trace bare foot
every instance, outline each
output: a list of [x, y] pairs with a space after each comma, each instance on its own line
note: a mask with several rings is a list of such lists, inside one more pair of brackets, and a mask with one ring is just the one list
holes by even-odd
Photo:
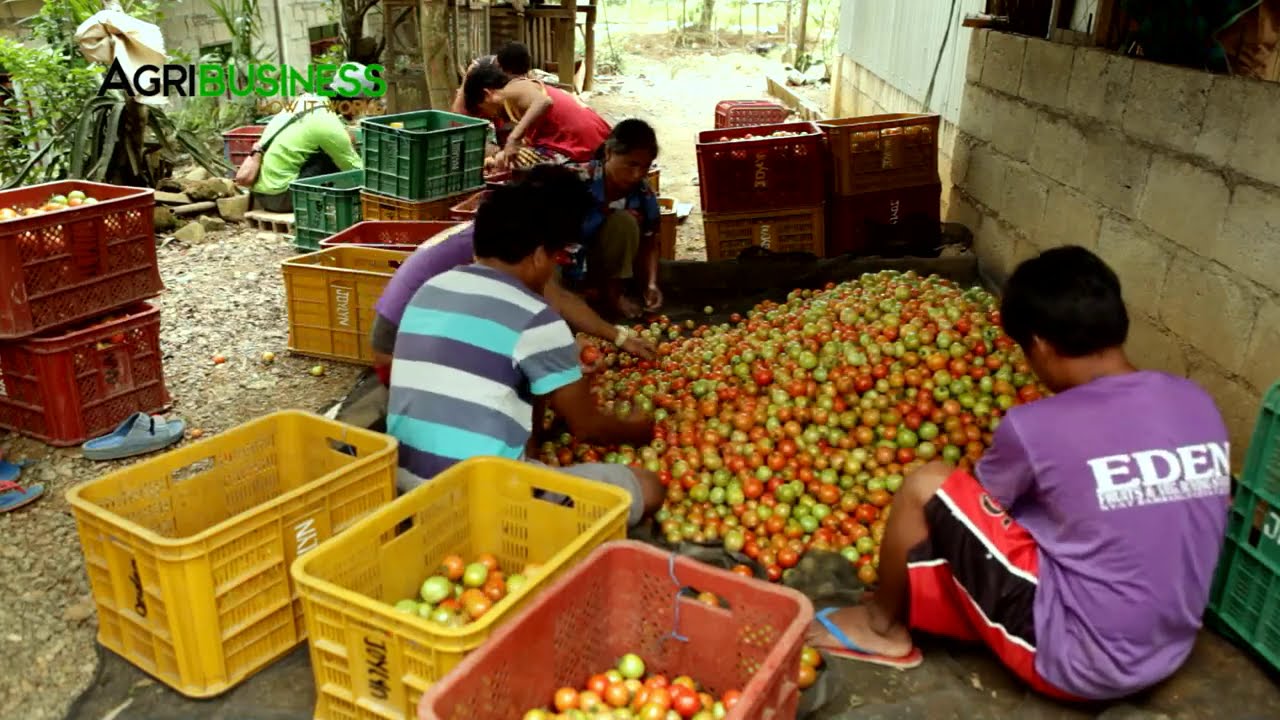
[[[871, 629], [869, 610], [865, 604], [841, 609], [827, 616], [848, 638], [864, 651], [892, 658], [904, 657], [911, 652], [913, 645], [910, 635], [904, 625], [896, 624], [886, 633], [878, 633]], [[807, 644], [818, 648], [845, 649], [843, 644], [829, 633], [819, 622], [815, 621], [810, 627], [807, 636]]]
[[639, 317], [643, 311], [639, 303], [626, 296], [618, 297], [617, 304], [617, 310], [620, 315], [627, 319], [633, 319]]

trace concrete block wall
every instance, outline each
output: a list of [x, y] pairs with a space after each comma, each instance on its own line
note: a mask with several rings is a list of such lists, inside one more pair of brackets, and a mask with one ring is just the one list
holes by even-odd
[[[999, 276], [1019, 261], [1061, 243], [1079, 244], [1097, 250], [1120, 274], [1132, 319], [1129, 348], [1138, 363], [1192, 378], [1214, 395], [1231, 430], [1236, 463], [1242, 462], [1263, 393], [1280, 377], [1280, 84], [1246, 80], [1132, 59], [1094, 48], [1074, 47], [998, 32], [974, 31], [959, 126], [946, 153], [951, 187], [946, 216], [971, 227], [981, 261]], [[867, 92], [857, 112], [900, 109]]]
[[[165, 17], [161, 24], [169, 48], [182, 48], [196, 57], [200, 47], [229, 42], [230, 34], [224, 24], [206, 3], [199, 0], [183, 0], [164, 7]], [[284, 30], [283, 35], [284, 44], [283, 57], [276, 56], [276, 62], [282, 61], [294, 67], [303, 68], [311, 61], [309, 28], [336, 23], [330, 4], [324, 0], [282, 0], [280, 4], [280, 20]], [[274, 7], [269, 2], [261, 6], [262, 45], [279, 55]], [[381, 35], [381, 18], [374, 18], [372, 22], [366, 19], [366, 33]]]

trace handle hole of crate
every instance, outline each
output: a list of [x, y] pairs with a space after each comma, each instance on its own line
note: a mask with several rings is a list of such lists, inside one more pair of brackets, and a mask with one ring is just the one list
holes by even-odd
[[389, 260], [388, 264], [393, 270], [398, 269], [402, 266], [402, 261], [398, 260]]
[[701, 591], [692, 586], [685, 586], [680, 591], [680, 596], [682, 600], [686, 600], [702, 606], [727, 612], [732, 612], [732, 606], [724, 598], [712, 593], [708, 593], [714, 596], [717, 604], [713, 605], [700, 599]]
[[358, 457], [357, 449], [353, 445], [334, 438], [327, 438], [328, 446], [335, 452], [353, 457]]
[[544, 502], [571, 509], [576, 507], [576, 503], [572, 497], [541, 488], [534, 487], [530, 489], [532, 498]]
[[214, 468], [214, 461], [213, 457], [206, 457], [179, 468], [175, 469], [171, 474], [171, 481], [175, 483], [182, 482], [210, 471]]

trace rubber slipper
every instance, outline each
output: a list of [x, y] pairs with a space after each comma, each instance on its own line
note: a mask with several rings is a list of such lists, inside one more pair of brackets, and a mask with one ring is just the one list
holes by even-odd
[[29, 460], [23, 460], [16, 463], [0, 460], [0, 482], [12, 482], [18, 479], [25, 468], [33, 463]]
[[40, 498], [44, 492], [44, 486], [40, 484], [34, 484], [25, 488], [11, 481], [0, 481], [0, 513], [8, 512], [25, 506]]
[[98, 461], [119, 459], [153, 452], [168, 446], [181, 439], [185, 430], [185, 423], [182, 419], [170, 420], [140, 412], [136, 413], [125, 420], [110, 434], [87, 441], [83, 446], [84, 457]]
[[828, 616], [840, 608], [830, 607], [817, 612], [814, 618], [828, 633], [840, 643], [842, 647], [820, 647], [816, 648], [840, 657], [882, 666], [901, 669], [909, 669], [919, 666], [923, 661], [923, 652], [918, 648], [913, 646], [910, 652], [900, 657], [892, 657], [866, 651], [853, 642]]

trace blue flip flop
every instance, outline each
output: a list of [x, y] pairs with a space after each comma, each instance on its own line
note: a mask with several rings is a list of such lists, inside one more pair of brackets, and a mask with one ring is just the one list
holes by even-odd
[[44, 492], [44, 486], [40, 484], [34, 484], [24, 488], [11, 481], [0, 481], [0, 513], [12, 511], [27, 505], [40, 498]]
[[185, 423], [182, 419], [171, 420], [138, 412], [126, 419], [110, 434], [87, 441], [83, 446], [83, 453], [85, 458], [99, 461], [120, 459], [153, 452], [173, 444], [182, 438], [185, 430]]
[[29, 460], [23, 460], [16, 463], [0, 460], [0, 482], [12, 482], [17, 480], [25, 468], [33, 463]]
[[914, 645], [909, 653], [900, 657], [892, 657], [866, 651], [851, 640], [828, 616], [841, 608], [829, 607], [816, 613], [815, 619], [828, 633], [840, 643], [841, 647], [822, 647], [816, 648], [836, 656], [891, 668], [912, 669], [923, 663], [923, 652]]

